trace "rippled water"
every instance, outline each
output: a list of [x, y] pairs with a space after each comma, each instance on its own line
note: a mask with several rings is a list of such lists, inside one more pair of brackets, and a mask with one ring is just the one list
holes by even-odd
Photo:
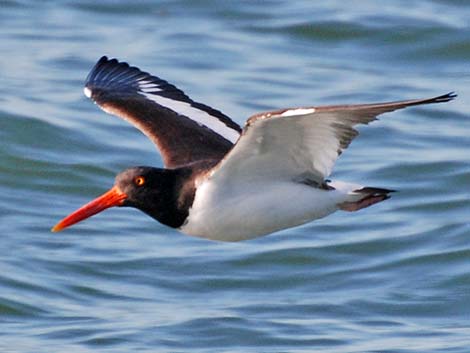
[[[320, 2], [302, 1], [225, 2], [219, 1], [5, 1], [0, 1], [0, 234], [0, 352], [470, 352], [470, 187], [470, 119], [468, 115], [470, 38], [470, 4], [462, 1]], [[216, 243], [180, 235], [132, 209], [112, 209], [61, 234], [51, 234], [49, 229], [59, 218], [111, 187], [115, 173], [131, 165], [162, 165], [151, 143], [126, 123], [103, 113], [82, 95], [82, 82], [95, 61], [103, 54], [118, 57], [173, 82], [196, 99], [220, 109], [242, 124], [249, 115], [267, 109], [304, 105], [367, 102], [426, 97], [456, 91], [460, 97], [452, 103], [410, 109], [383, 116], [380, 121], [361, 129], [361, 135], [338, 162], [333, 178], [400, 190], [391, 200], [354, 214], [338, 213], [322, 220], [257, 240], [233, 244]]]

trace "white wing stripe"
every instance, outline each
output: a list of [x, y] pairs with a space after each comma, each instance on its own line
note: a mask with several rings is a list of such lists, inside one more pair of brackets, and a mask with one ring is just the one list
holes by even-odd
[[297, 109], [293, 109], [287, 110], [281, 114], [279, 115], [284, 117], [287, 116], [295, 116], [302, 115], [311, 114], [315, 112], [315, 109], [313, 108], [295, 108]]
[[161, 90], [158, 85], [157, 85], [153, 83], [141, 84], [139, 82], [139, 89], [145, 91], [147, 89], [151, 88], [155, 88], [159, 90]]
[[188, 103], [164, 97], [157, 94], [151, 94], [142, 90], [141, 94], [148, 99], [181, 115], [185, 116], [201, 125], [205, 126], [226, 139], [234, 143], [236, 142], [239, 136], [239, 132], [229, 127], [216, 117], [209, 114], [192, 106]]
[[144, 80], [140, 80], [142, 81], [138, 81], [138, 86], [140, 91], [143, 92], [152, 92], [161, 91], [161, 89], [159, 85], [153, 82], [148, 81]]

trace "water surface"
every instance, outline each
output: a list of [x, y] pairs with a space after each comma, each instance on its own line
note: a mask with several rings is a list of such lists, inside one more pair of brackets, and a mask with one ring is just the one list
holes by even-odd
[[[0, 194], [0, 352], [313, 352], [470, 352], [470, 205], [469, 107], [470, 5], [460, 1], [343, 2], [279, 1], [228, 2], [210, 1], [20, 1], [0, 2]], [[337, 213], [325, 219], [253, 241], [228, 245], [182, 236], [132, 209], [112, 209], [61, 234], [51, 234], [48, 229], [63, 216], [110, 187], [118, 171], [133, 165], [162, 165], [161, 158], [144, 136], [123, 121], [105, 114], [82, 95], [82, 83], [93, 64], [102, 54], [117, 57], [178, 85], [195, 99], [218, 108], [241, 124], [253, 113], [274, 108], [308, 105], [369, 102], [426, 97], [456, 91], [460, 97], [452, 103], [415, 108], [386, 115], [369, 127], [361, 127], [361, 135], [341, 157], [331, 178], [400, 190], [391, 200], [354, 214]]]

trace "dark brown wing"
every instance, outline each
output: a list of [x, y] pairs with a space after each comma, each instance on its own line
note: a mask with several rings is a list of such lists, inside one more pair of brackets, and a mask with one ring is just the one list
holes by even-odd
[[232, 147], [240, 135], [241, 129], [236, 123], [219, 111], [200, 103], [195, 102], [176, 87], [161, 79], [115, 59], [108, 60], [105, 56], [99, 60], [90, 73], [87, 78], [84, 91], [86, 96], [90, 98], [105, 111], [120, 117], [131, 123], [146, 135], [159, 149], [166, 167], [173, 168], [200, 160], [211, 159], [220, 160]]

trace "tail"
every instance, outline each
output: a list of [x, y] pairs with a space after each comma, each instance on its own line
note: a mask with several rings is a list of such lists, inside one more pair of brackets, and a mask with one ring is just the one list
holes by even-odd
[[395, 192], [395, 190], [391, 190], [382, 188], [367, 187], [363, 187], [352, 192], [355, 195], [359, 196], [359, 199], [354, 201], [348, 201], [338, 204], [339, 209], [345, 211], [354, 212], [390, 198], [390, 193]]

